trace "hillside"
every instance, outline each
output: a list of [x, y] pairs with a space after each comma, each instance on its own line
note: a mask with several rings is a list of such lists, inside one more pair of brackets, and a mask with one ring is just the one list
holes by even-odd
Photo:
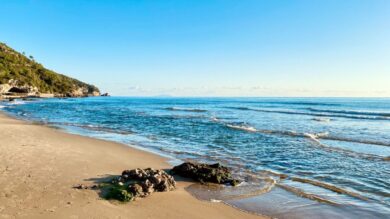
[[0, 43], [0, 95], [20, 95], [39, 96], [48, 95], [60, 97], [71, 97], [92, 96], [96, 96], [100, 94], [99, 89], [96, 87], [66, 76], [47, 69], [35, 61], [32, 56], [28, 57], [14, 50], [3, 43]]

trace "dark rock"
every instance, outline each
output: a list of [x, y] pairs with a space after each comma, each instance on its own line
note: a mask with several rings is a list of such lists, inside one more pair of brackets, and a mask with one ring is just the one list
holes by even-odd
[[141, 197], [144, 196], [143, 187], [141, 185], [137, 184], [131, 184], [130, 186], [129, 184], [128, 191], [131, 193], [135, 196], [137, 197]]
[[109, 196], [108, 194], [107, 198], [120, 200], [120, 201], [124, 200], [125, 192], [119, 191], [125, 189], [127, 193], [131, 195], [133, 199], [139, 197], [145, 197], [149, 195], [154, 192], [166, 192], [175, 189], [176, 183], [172, 176], [168, 174], [162, 170], [155, 170], [151, 168], [144, 169], [136, 168], [138, 169], [127, 170], [123, 171], [121, 176], [114, 178], [111, 182]]
[[14, 93], [28, 93], [29, 91], [27, 87], [13, 87], [7, 92]]
[[152, 183], [157, 185], [161, 183], [162, 179], [163, 178], [159, 175], [155, 175], [148, 178], [148, 180], [152, 182]]
[[95, 190], [99, 188], [99, 186], [97, 185], [92, 185], [90, 188], [90, 189]]
[[235, 186], [239, 185], [241, 182], [241, 181], [234, 179], [230, 181], [230, 185]]
[[241, 182], [238, 180], [233, 178], [229, 169], [223, 166], [218, 163], [210, 165], [206, 164], [186, 162], [180, 165], [174, 167], [171, 171], [172, 174], [176, 174], [187, 178], [191, 178], [196, 181], [203, 183], [207, 183], [228, 184], [235, 186]]

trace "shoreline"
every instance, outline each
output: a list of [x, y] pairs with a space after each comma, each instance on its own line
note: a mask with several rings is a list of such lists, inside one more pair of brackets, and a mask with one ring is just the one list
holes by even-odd
[[194, 183], [179, 181], [176, 191], [163, 193], [155, 193], [149, 197], [126, 204], [121, 204], [105, 200], [100, 197], [97, 191], [87, 190], [76, 190], [71, 187], [77, 184], [84, 184], [89, 185], [101, 181], [111, 175], [118, 175], [125, 169], [154, 167], [160, 169], [170, 168], [167, 158], [124, 144], [67, 133], [50, 127], [35, 124], [12, 117], [0, 111], [0, 168], [0, 185], [3, 189], [0, 194], [0, 217], [20, 218], [24, 217], [33, 218], [91, 218], [95, 217], [104, 218], [120, 217], [155, 218], [202, 218], [206, 215], [211, 218], [269, 218], [265, 216], [252, 214], [224, 203], [216, 203], [199, 200], [184, 189]]

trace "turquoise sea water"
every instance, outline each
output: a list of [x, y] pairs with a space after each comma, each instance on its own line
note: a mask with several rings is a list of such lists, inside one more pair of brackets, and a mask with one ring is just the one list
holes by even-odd
[[0, 104], [3, 110], [17, 117], [63, 128], [70, 132], [121, 142], [181, 160], [193, 160], [209, 162], [220, 162], [231, 167], [234, 171], [235, 175], [246, 182], [236, 188], [229, 187], [213, 189], [196, 186], [189, 188], [197, 198], [222, 201], [249, 211], [258, 212], [281, 218], [390, 218], [390, 99], [336, 98], [124, 98], [116, 97], [100, 98], [52, 99], [24, 102], [20, 101]]

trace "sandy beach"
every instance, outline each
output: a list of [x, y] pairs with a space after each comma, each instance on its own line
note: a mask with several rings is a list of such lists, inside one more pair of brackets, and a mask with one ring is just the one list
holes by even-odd
[[110, 202], [99, 197], [98, 191], [90, 190], [78, 190], [71, 187], [80, 184], [91, 185], [102, 180], [111, 175], [120, 174], [122, 170], [140, 167], [166, 168], [170, 167], [165, 158], [116, 143], [65, 133], [59, 130], [14, 119], [0, 113], [0, 203], [0, 218], [207, 218], [263, 218], [256, 215], [246, 213], [222, 203], [213, 203], [197, 200], [185, 191], [185, 187], [190, 185], [190, 182], [179, 182], [176, 190], [172, 192], [160, 193], [154, 193], [149, 197], [125, 204]]

